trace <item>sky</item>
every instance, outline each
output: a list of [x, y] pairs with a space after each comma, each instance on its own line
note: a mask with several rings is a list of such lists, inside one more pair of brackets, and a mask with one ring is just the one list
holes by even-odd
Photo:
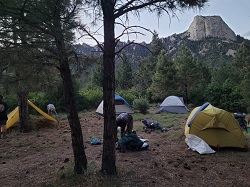
[[[129, 16], [129, 26], [134, 25], [144, 27], [153, 31], [155, 30], [159, 35], [160, 38], [167, 37], [173, 34], [179, 34], [185, 32], [189, 27], [193, 20], [196, 15], [209, 16], [220, 16], [227, 25], [234, 31], [236, 35], [239, 35], [247, 39], [250, 39], [250, 0], [211, 0], [200, 10], [195, 10], [191, 9], [182, 11], [183, 12], [177, 11], [176, 14], [177, 17], [171, 17], [171, 18], [167, 15], [162, 16], [159, 18], [154, 14], [146, 12], [142, 12], [139, 19], [133, 16]], [[152, 33], [148, 32], [141, 29], [137, 29], [137, 31], [142, 32], [144, 35], [139, 34], [135, 35], [125, 36], [121, 38], [121, 41], [133, 40], [138, 43], [143, 42], [150, 43], [152, 39]], [[85, 37], [77, 41], [77, 43], [86, 43], [90, 45], [96, 45], [96, 43], [88, 38]], [[115, 31], [117, 36], [122, 32], [121, 28], [117, 27]], [[97, 37], [98, 41], [103, 41], [102, 36]], [[101, 33], [103, 28], [101, 28], [100, 31]]]

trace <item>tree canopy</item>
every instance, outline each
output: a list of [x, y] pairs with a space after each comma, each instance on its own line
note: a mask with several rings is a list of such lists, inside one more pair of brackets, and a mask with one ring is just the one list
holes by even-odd
[[[61, 1], [53, 0], [46, 0], [34, 1], [11, 0], [9, 1], [0, 1], [0, 15], [4, 20], [8, 20], [9, 26], [11, 28], [8, 35], [16, 37], [10, 40], [10, 46], [18, 45], [20, 48], [27, 46], [40, 52], [41, 52], [44, 57], [48, 57], [53, 60], [40, 59], [40, 63], [44, 66], [53, 66], [59, 70], [62, 79], [64, 94], [65, 107], [68, 117], [69, 124], [71, 129], [72, 145], [74, 156], [75, 165], [74, 170], [77, 173], [82, 173], [87, 167], [87, 160], [84, 149], [82, 133], [81, 127], [76, 106], [74, 87], [69, 64], [72, 50], [71, 45], [74, 37], [74, 29], [80, 24], [76, 16], [81, 5], [82, 5], [82, 1], [78, 0], [69, 1], [65, 0]], [[34, 58], [36, 56], [29, 56]]]

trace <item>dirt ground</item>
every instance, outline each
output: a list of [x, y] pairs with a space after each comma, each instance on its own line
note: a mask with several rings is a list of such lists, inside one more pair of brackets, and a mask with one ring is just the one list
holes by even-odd
[[[69, 125], [67, 120], [60, 120], [60, 124], [56, 127], [52, 124], [48, 125], [45, 119], [39, 119], [34, 121], [37, 128], [31, 132], [23, 134], [13, 130], [9, 132], [7, 139], [0, 139], [0, 187], [53, 186], [97, 186], [110, 187], [115, 186], [132, 187], [153, 186], [162, 187], [168, 186], [173, 187], [184, 187], [188, 186], [199, 187], [221, 187], [225, 186], [230, 187], [250, 187], [250, 152], [230, 149], [218, 150], [214, 154], [202, 155], [187, 148], [185, 141], [185, 137], [182, 135], [176, 138], [170, 138], [174, 131], [184, 132], [184, 123], [185, 119], [180, 119], [180, 123], [183, 123], [183, 128], [173, 129], [167, 132], [163, 132], [157, 131], [149, 133], [145, 133], [142, 128], [143, 126], [140, 121], [135, 121], [134, 125], [138, 135], [148, 140], [149, 146], [148, 150], [120, 153], [117, 149], [117, 155], [116, 160], [118, 175], [113, 177], [100, 177], [99, 170], [101, 169], [102, 149], [102, 145], [90, 145], [87, 141], [96, 138], [102, 139], [103, 125], [103, 119], [90, 113], [81, 117], [81, 122], [84, 140], [85, 150], [88, 160], [90, 171], [85, 177], [78, 179], [67, 177], [70, 172], [73, 165], [73, 157]], [[249, 146], [249, 136], [247, 134]], [[67, 180], [74, 180], [70, 182]]]

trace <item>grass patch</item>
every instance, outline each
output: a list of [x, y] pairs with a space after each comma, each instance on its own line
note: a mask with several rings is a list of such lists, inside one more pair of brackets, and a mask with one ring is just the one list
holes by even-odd
[[0, 158], [3, 159], [10, 159], [15, 157], [15, 153], [14, 153], [10, 151], [11, 152], [5, 152], [0, 154]]
[[183, 126], [183, 121], [186, 121], [188, 114], [173, 114], [169, 113], [155, 114], [146, 114], [144, 115], [140, 113], [134, 113], [133, 115], [134, 121], [140, 121], [144, 119], [147, 119], [156, 121], [162, 125], [164, 127], [171, 127], [178, 128]]
[[65, 113], [58, 113], [57, 115], [53, 115], [52, 117], [58, 120], [66, 120], [67, 118], [67, 114]]
[[88, 169], [82, 174], [75, 174], [73, 170], [74, 166], [72, 162], [66, 167], [65, 168], [61, 168], [57, 173], [56, 177], [57, 177], [54, 181], [45, 185], [46, 186], [54, 187], [65, 186], [65, 187], [78, 186], [81, 184], [80, 186], [97, 187], [109, 186], [116, 187], [121, 186], [121, 183], [118, 176], [117, 175], [113, 176], [107, 176], [100, 173], [96, 166], [95, 162], [91, 161], [88, 164]]
[[[161, 135], [164, 136], [166, 139], [171, 140], [183, 140], [184, 131], [186, 120], [189, 114], [175, 114], [169, 113], [153, 114], [149, 113], [144, 115], [145, 114], [138, 113], [134, 113], [133, 115], [134, 121], [140, 121], [144, 119], [157, 121], [160, 125], [166, 128], [172, 128], [169, 131]], [[142, 131], [143, 123], [141, 127], [135, 126], [135, 130], [139, 132]]]

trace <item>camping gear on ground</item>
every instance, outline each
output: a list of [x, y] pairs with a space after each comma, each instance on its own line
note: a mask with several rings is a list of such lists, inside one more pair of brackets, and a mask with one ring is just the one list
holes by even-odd
[[87, 142], [90, 143], [92, 145], [100, 145], [102, 142], [102, 140], [98, 138], [94, 138], [96, 139], [92, 139]]
[[185, 139], [186, 144], [188, 145], [191, 150], [196, 151], [200, 154], [206, 154], [215, 153], [215, 151], [209, 147], [209, 145], [203, 140], [195, 135], [190, 134], [189, 133]]
[[238, 123], [232, 114], [222, 109], [217, 108], [213, 106], [208, 102], [203, 105], [192, 110], [186, 122], [185, 129], [185, 136], [187, 137], [189, 133], [195, 135], [203, 140], [209, 145], [215, 147], [228, 147], [243, 148], [247, 148], [247, 142], [245, 137]]
[[121, 138], [118, 142], [118, 146], [117, 149], [120, 149], [121, 152], [125, 152], [127, 150], [133, 151], [144, 150], [148, 148], [149, 146], [149, 144], [148, 143], [141, 140], [139, 136], [138, 136], [134, 133], [130, 133], [132, 134], [127, 134]]
[[242, 129], [247, 131], [247, 121], [245, 120], [246, 114], [244, 113], [234, 113], [234, 116], [236, 120], [237, 120], [239, 124]]
[[166, 112], [171, 113], [184, 114], [189, 113], [189, 110], [185, 105], [182, 97], [172, 96], [168, 96], [161, 104], [159, 109], [156, 112], [156, 114]]
[[[116, 115], [118, 115], [122, 113], [127, 113], [131, 114], [134, 113], [129, 103], [123, 98], [117, 94], [115, 94], [115, 105]], [[101, 102], [96, 110], [96, 114], [97, 113], [101, 115], [103, 115], [103, 101], [101, 101]]]
[[163, 132], [170, 130], [169, 128], [165, 128], [158, 123], [157, 121], [151, 120], [143, 120], [141, 121], [144, 125], [143, 129], [148, 133], [149, 133], [155, 130], [161, 130]]

